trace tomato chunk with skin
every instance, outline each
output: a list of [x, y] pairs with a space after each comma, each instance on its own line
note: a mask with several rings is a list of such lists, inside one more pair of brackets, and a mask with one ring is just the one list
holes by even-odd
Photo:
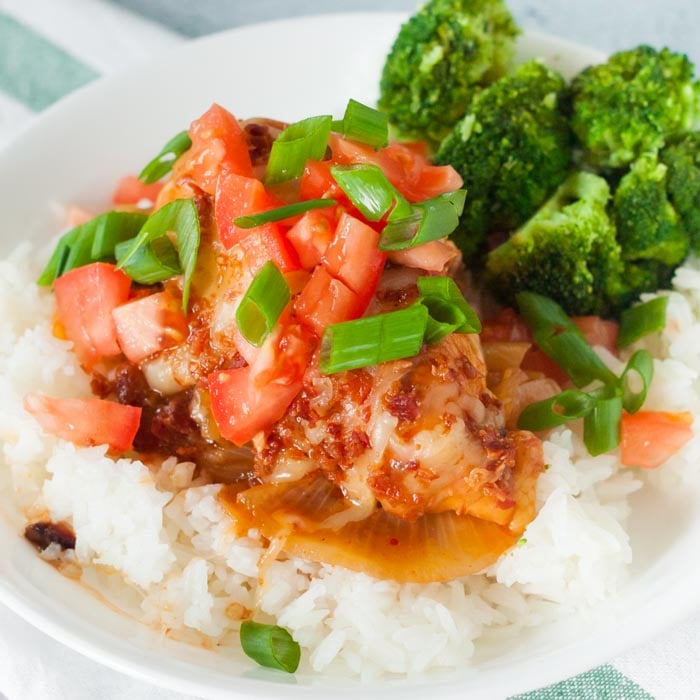
[[326, 326], [357, 318], [361, 315], [364, 309], [360, 300], [356, 294], [341, 281], [330, 275], [322, 266], [318, 266], [314, 271], [309, 282], [295, 301], [295, 310], [299, 319], [321, 337]]
[[311, 270], [322, 261], [324, 255], [333, 237], [333, 229], [331, 221], [323, 210], [312, 210], [305, 213], [301, 218], [287, 233], [287, 237], [297, 252], [301, 265], [304, 269]]
[[217, 104], [213, 104], [201, 117], [193, 122], [188, 131], [193, 145], [178, 161], [174, 170], [177, 175], [188, 175], [208, 194], [215, 194], [219, 175], [224, 171], [252, 178], [254, 174], [246, 140], [241, 126], [232, 114]]
[[75, 352], [81, 363], [91, 367], [102, 358], [115, 356], [121, 353], [112, 312], [128, 300], [131, 282], [127, 275], [113, 265], [106, 263], [93, 263], [70, 271], [57, 279], [54, 283], [54, 287], [58, 320], [62, 324], [67, 338], [73, 342]]
[[324, 266], [332, 275], [340, 280], [357, 295], [364, 311], [376, 289], [386, 260], [386, 254], [378, 250], [379, 234], [372, 228], [358, 219], [343, 212], [340, 218], [332, 240], [323, 257]]
[[228, 249], [243, 239], [260, 231], [272, 225], [268, 224], [251, 229], [247, 229], [236, 226], [234, 222], [236, 218], [260, 213], [274, 207], [273, 199], [266, 191], [262, 182], [252, 177], [248, 177], [225, 171], [219, 178], [216, 190], [215, 203], [215, 218], [221, 242]]
[[693, 436], [693, 415], [689, 412], [672, 413], [655, 411], [640, 411], [634, 414], [623, 414], [621, 425], [621, 461], [624, 465], [652, 469], [660, 466], [682, 448]]
[[340, 198], [345, 199], [344, 194], [336, 182], [331, 173], [330, 169], [333, 163], [329, 161], [313, 161], [309, 160], [306, 164], [301, 178], [299, 195], [301, 200], [307, 200], [324, 198], [328, 198], [337, 200]]
[[143, 360], [168, 347], [184, 342], [188, 334], [187, 320], [181, 309], [180, 302], [167, 292], [159, 292], [125, 304], [114, 309], [112, 315], [115, 323], [118, 341], [122, 351], [131, 362], [138, 364]]
[[296, 251], [278, 224], [270, 223], [250, 230], [250, 234], [241, 240], [240, 244], [243, 249], [252, 274], [256, 273], [267, 261], [272, 260], [283, 274], [299, 270], [301, 266]]
[[122, 453], [130, 450], [139, 427], [142, 409], [96, 398], [54, 398], [30, 392], [25, 398], [24, 407], [39, 423], [44, 431], [81, 446], [109, 445], [111, 452]]
[[142, 183], [136, 176], [130, 175], [120, 179], [112, 199], [114, 205], [135, 205], [144, 200], [154, 203], [163, 187], [163, 182], [157, 182], [149, 185]]

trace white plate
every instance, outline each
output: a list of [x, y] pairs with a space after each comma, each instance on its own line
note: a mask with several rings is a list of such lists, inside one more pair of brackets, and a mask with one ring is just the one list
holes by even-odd
[[[403, 16], [396, 14], [355, 14], [288, 20], [235, 30], [189, 44], [138, 69], [94, 84], [49, 110], [0, 155], [0, 254], [5, 255], [21, 237], [43, 240], [55, 230], [51, 202], [75, 202], [87, 208], [104, 207], [119, 175], [137, 171], [163, 143], [216, 100], [242, 117], [264, 115], [291, 120], [317, 113], [341, 113], [349, 96], [373, 103], [383, 59]], [[686, 493], [673, 498], [648, 489], [635, 497], [631, 533], [635, 557], [631, 580], [621, 597], [596, 610], [588, 619], [566, 619], [495, 649], [483, 649], [469, 668], [431, 682], [388, 681], [361, 688], [363, 697], [388, 699], [410, 697], [502, 697], [545, 685], [589, 669], [647, 638], [699, 606], [700, 572], [693, 559], [700, 537], [700, 493]], [[6, 495], [0, 494], [0, 599], [33, 624], [78, 651], [119, 670], [175, 690], [209, 698], [236, 697], [357, 698], [358, 686], [353, 681], [299, 674], [290, 676], [255, 668], [244, 656], [223, 658], [201, 650], [177, 644], [104, 606], [99, 600], [40, 560], [21, 536], [22, 522]], [[542, 57], [568, 75], [601, 58], [596, 52], [548, 37], [528, 33], [519, 43], [521, 57]]]

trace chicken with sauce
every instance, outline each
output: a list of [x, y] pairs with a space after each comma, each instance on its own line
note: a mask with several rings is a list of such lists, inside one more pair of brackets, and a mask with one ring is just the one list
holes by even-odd
[[[486, 385], [487, 372], [479, 336], [473, 333], [451, 332], [437, 342], [421, 342], [413, 353], [345, 371], [324, 373], [318, 365], [326, 326], [401, 311], [421, 303], [417, 280], [424, 276], [456, 277], [462, 260], [455, 246], [444, 238], [387, 254], [378, 248], [383, 222], [369, 214], [337, 184], [334, 168], [360, 168], [380, 174], [406, 207], [458, 190], [462, 179], [448, 166], [431, 166], [420, 144], [391, 144], [377, 150], [330, 133], [330, 152], [307, 161], [300, 178], [266, 187], [260, 179], [283, 124], [262, 119], [241, 124], [216, 104], [190, 128], [191, 147], [179, 158], [157, 199], [155, 210], [193, 201], [199, 223], [197, 265], [189, 282], [190, 302], [184, 310], [177, 305], [185, 292], [181, 275], [146, 289], [132, 290], [114, 312], [118, 351], [85, 364], [93, 375], [93, 390], [99, 397], [142, 409], [132, 445], [143, 454], [172, 454], [197, 463], [200, 471], [227, 485], [221, 496], [242, 530], [254, 526], [286, 552], [400, 580], [444, 580], [479, 571], [513, 545], [535, 513], [535, 484], [543, 465], [540, 440], [529, 432], [508, 429], [503, 404]], [[271, 259], [288, 290], [289, 301], [260, 343], [250, 341], [237, 317], [238, 308], [263, 266]], [[272, 220], [247, 229], [237, 225], [238, 218], [297, 202], [329, 200], [328, 205], [280, 221]]]

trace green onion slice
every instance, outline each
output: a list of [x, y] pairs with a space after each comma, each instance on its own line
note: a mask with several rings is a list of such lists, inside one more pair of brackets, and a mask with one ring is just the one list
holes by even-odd
[[290, 125], [277, 138], [273, 143], [264, 179], [266, 186], [294, 179], [302, 175], [307, 160], [321, 160], [325, 155], [331, 128], [332, 120], [331, 116], [319, 116], [308, 118]]
[[420, 301], [428, 310], [429, 314], [424, 338], [426, 343], [431, 344], [437, 343], [450, 334], [455, 332], [466, 323], [466, 318], [458, 306], [447, 301], [440, 297], [424, 297]]
[[94, 262], [115, 260], [115, 246], [120, 242], [134, 237], [148, 217], [144, 214], [112, 211], [100, 215], [81, 225], [70, 230], [61, 237], [48, 263], [37, 281], [39, 285], [48, 286], [57, 278], [73, 269]]
[[[468, 303], [454, 280], [448, 277], [434, 276], [424, 276], [418, 278], [417, 283], [418, 289], [424, 301], [437, 298], [441, 299], [457, 308], [465, 320], [454, 330], [459, 333], [481, 333], [482, 325], [476, 313]], [[428, 305], [435, 302], [428, 301]], [[435, 317], [436, 321], [441, 319]]]
[[161, 179], [171, 171], [176, 160], [186, 151], [191, 147], [192, 143], [187, 131], [182, 131], [168, 141], [163, 147], [157, 156], [148, 163], [141, 172], [137, 178], [146, 184], [151, 184], [156, 182]]
[[662, 330], [666, 324], [666, 314], [668, 302], [668, 297], [659, 297], [623, 311], [620, 318], [620, 328], [616, 347], [623, 348], [630, 345], [648, 334]]
[[593, 410], [596, 402], [596, 398], [580, 390], [567, 390], [547, 399], [531, 404], [523, 410], [518, 420], [518, 429], [537, 431], [545, 430], [562, 425], [572, 420], [583, 418]]
[[268, 223], [279, 221], [302, 214], [311, 210], [331, 207], [337, 204], [336, 200], [328, 199], [314, 199], [312, 200], [306, 200], [272, 209], [267, 211], [252, 215], [237, 217], [234, 221], [234, 225], [246, 229], [253, 228]]
[[399, 206], [405, 212], [412, 212], [410, 205], [390, 182], [382, 170], [377, 165], [371, 164], [354, 164], [331, 166], [331, 174], [343, 191], [368, 221], [379, 221]]
[[392, 216], [382, 232], [378, 246], [380, 250], [389, 251], [403, 250], [445, 237], [452, 233], [456, 228], [463, 210], [467, 191], [462, 189], [449, 193], [443, 194], [412, 206], [412, 214], [405, 216]]
[[584, 417], [584, 442], [588, 451], [593, 457], [613, 450], [620, 444], [620, 429], [623, 405], [622, 397], [616, 395], [611, 397], [598, 398], [591, 412]]
[[257, 347], [261, 346], [265, 339], [274, 327], [279, 317], [291, 298], [290, 288], [279, 269], [273, 261], [267, 261], [257, 273], [241, 301], [236, 311], [236, 322], [242, 334], [249, 342]]
[[552, 359], [559, 365], [577, 387], [583, 387], [597, 379], [607, 385], [614, 385], [617, 381], [617, 377], [602, 361], [588, 343], [581, 332], [556, 302], [544, 296], [531, 292], [521, 292], [515, 296], [521, 315], [532, 331], [537, 345]]
[[196, 264], [200, 241], [200, 228], [198, 212], [192, 199], [178, 199], [167, 204], [149, 217], [129, 247], [117, 258], [118, 268], [125, 268], [141, 248], [151, 244], [154, 240], [174, 234], [176, 240], [179, 258], [184, 278], [183, 283], [183, 310], [187, 311], [189, 300], [190, 287]]
[[[182, 273], [180, 261], [176, 250], [169, 238], [163, 237], [154, 240], [148, 245], [139, 247], [137, 251], [121, 269], [135, 282], [146, 285], [151, 285], [173, 277]], [[125, 253], [131, 246], [134, 241], [130, 240], [117, 244], [115, 253], [118, 257]]]
[[296, 671], [299, 665], [301, 654], [300, 645], [295, 641], [287, 630], [278, 626], [258, 623], [251, 621], [244, 621], [240, 628], [240, 643], [245, 654], [262, 666], [292, 673]]
[[531, 330], [536, 341], [550, 336], [564, 330], [568, 330], [582, 335], [577, 327], [564, 311], [554, 300], [533, 292], [525, 291], [517, 294], [516, 299], [520, 314]]
[[[633, 354], [628, 363], [620, 378], [620, 384], [623, 402], [623, 409], [629, 413], [635, 413], [641, 409], [646, 399], [647, 393], [653, 377], [654, 367], [652, 355], [646, 350], [639, 350]], [[634, 380], [635, 375], [641, 386], [636, 392], [629, 382]]]
[[597, 380], [601, 381], [606, 385], [617, 383], [617, 377], [603, 362], [580, 333], [575, 333], [568, 330], [537, 343], [543, 352], [558, 364], [577, 387], [583, 387]]
[[322, 339], [319, 364], [321, 371], [328, 374], [375, 365], [383, 362], [415, 356], [421, 349], [426, 330], [428, 318], [428, 309], [421, 304], [415, 304], [407, 308], [392, 312], [327, 326]]
[[343, 119], [332, 123], [333, 130], [341, 133], [350, 140], [371, 146], [376, 149], [386, 146], [389, 140], [388, 115], [350, 98], [346, 108]]

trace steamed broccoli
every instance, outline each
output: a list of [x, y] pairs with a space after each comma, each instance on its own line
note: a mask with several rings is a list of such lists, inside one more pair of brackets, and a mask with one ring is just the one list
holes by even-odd
[[379, 108], [387, 113], [390, 121], [403, 136], [425, 140], [436, 145], [466, 111], [475, 90], [494, 81], [504, 74], [513, 52], [514, 38], [519, 31], [502, 0], [431, 0], [403, 25], [387, 58], [381, 78]]
[[673, 205], [669, 202], [667, 194], [667, 169], [654, 154], [646, 154], [633, 164], [630, 170], [621, 180], [614, 195], [614, 218], [623, 261], [654, 261], [673, 268], [684, 260], [689, 250], [688, 236]]
[[486, 283], [503, 302], [512, 305], [518, 292], [526, 290], [537, 292], [555, 299], [570, 315], [605, 314], [609, 311], [609, 296], [616, 292], [621, 273], [620, 249], [615, 236], [615, 228], [607, 213], [610, 191], [605, 180], [593, 174], [580, 172], [571, 175], [544, 206], [507, 241], [489, 253], [486, 266]]
[[665, 49], [658, 51], [648, 46], [640, 47], [613, 55], [607, 63], [587, 68], [572, 80], [572, 127], [584, 151], [584, 160], [592, 166], [617, 168], [633, 162], [644, 153], [661, 148], [668, 137], [693, 128], [700, 115], [700, 83], [693, 82], [693, 65], [686, 56]]
[[571, 133], [562, 107], [567, 87], [562, 76], [534, 60], [521, 66], [512, 74], [500, 80], [477, 95], [465, 117], [443, 141], [436, 158], [438, 164], [452, 164], [463, 176], [467, 193], [467, 198], [459, 229], [453, 237], [467, 259], [482, 248], [488, 233], [511, 231], [527, 220], [565, 179], [571, 158]]
[[668, 181], [667, 186], [670, 199], [680, 216], [690, 241], [690, 245], [695, 254], [700, 254], [700, 132], [694, 132], [674, 139], [660, 154], [660, 159], [668, 168]]

